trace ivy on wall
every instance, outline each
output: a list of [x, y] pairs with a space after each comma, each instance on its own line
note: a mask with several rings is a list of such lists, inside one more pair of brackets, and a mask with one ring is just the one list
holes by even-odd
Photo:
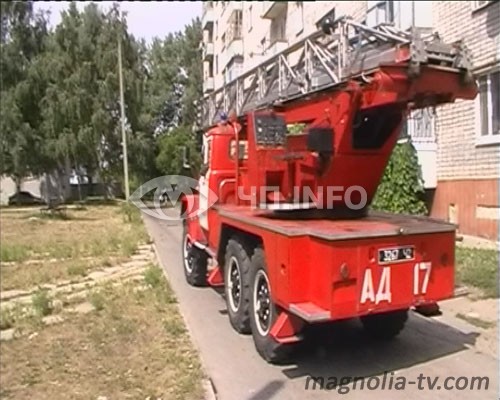
[[395, 147], [386, 167], [385, 172], [372, 203], [372, 208], [376, 210], [405, 214], [420, 215], [427, 213], [427, 207], [422, 199], [424, 192], [423, 180], [420, 166], [418, 162], [417, 153], [412, 143], [409, 139], [408, 141], [402, 143], [398, 143]]

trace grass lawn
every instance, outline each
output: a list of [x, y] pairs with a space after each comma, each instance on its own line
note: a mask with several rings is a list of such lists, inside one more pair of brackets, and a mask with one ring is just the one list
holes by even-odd
[[139, 244], [147, 242], [148, 238], [138, 214], [123, 206], [110, 205], [106, 206], [91, 206], [84, 209], [69, 209], [63, 214], [52, 217], [42, 214], [36, 208], [11, 211], [3, 208], [0, 213], [0, 255], [2, 260], [0, 290], [25, 289], [46, 283], [52, 283], [58, 280], [70, 280], [86, 275], [89, 271], [111, 265], [124, 259], [132, 254]]
[[[0, 399], [56, 399], [60, 398], [83, 399], [202, 399], [202, 369], [177, 307], [176, 300], [160, 268], [145, 261], [143, 266], [134, 270], [134, 279], [116, 278], [76, 292], [51, 292], [34, 288], [43, 283], [77, 282], [91, 270], [114, 265], [118, 262], [127, 260], [140, 244], [149, 241], [137, 209], [132, 206], [108, 205], [104, 206], [89, 206], [86, 210], [68, 209], [66, 215], [53, 217], [41, 216], [37, 209], [1, 210], [1, 291], [13, 289], [35, 289], [27, 296], [28, 302], [3, 301], [0, 318], [1, 333], [14, 332], [14, 339], [1, 341], [0, 374]], [[61, 318], [57, 323], [48, 324], [47, 318]]]
[[461, 246], [456, 246], [456, 253], [457, 277], [457, 282], [468, 286], [472, 286], [481, 289], [485, 297], [499, 297], [499, 252], [494, 250], [468, 248]]

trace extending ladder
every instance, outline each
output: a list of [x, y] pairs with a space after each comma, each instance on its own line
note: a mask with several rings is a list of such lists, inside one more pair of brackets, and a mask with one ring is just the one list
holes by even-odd
[[468, 73], [472, 67], [470, 53], [461, 41], [451, 44], [443, 43], [437, 34], [431, 32], [427, 29], [414, 28], [409, 31], [403, 31], [390, 24], [384, 24], [371, 28], [355, 21], [350, 17], [342, 17], [336, 20], [326, 19], [319, 30], [277, 54], [206, 96], [202, 99], [202, 129], [206, 129], [220, 121], [221, 114], [235, 111], [239, 117], [249, 111], [271, 107], [302, 98], [316, 92], [341, 88], [342, 84], [351, 79], [365, 79], [381, 65], [395, 63], [407, 62], [411, 73], [418, 74], [420, 65], [430, 64], [445, 68], [458, 69]]

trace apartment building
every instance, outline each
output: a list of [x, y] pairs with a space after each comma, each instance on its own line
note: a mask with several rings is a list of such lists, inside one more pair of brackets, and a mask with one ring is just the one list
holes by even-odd
[[431, 215], [457, 223], [461, 232], [499, 241], [499, 201], [500, 151], [500, 1], [435, 1], [433, 5], [432, 15], [434, 27], [446, 41], [454, 41], [462, 38], [471, 51], [480, 92], [475, 101], [460, 101], [454, 104], [441, 107], [436, 111], [437, 166], [437, 183]]
[[222, 87], [242, 73], [255, 66], [315, 31], [320, 20], [333, 11], [336, 16], [349, 15], [357, 21], [373, 26], [389, 21], [402, 29], [418, 26], [436, 30], [446, 42], [464, 39], [474, 58], [475, 70], [479, 77], [481, 93], [475, 101], [461, 102], [436, 109], [425, 109], [412, 113], [406, 127], [417, 149], [425, 186], [432, 199], [431, 215], [457, 223], [461, 232], [498, 240], [498, 222], [500, 211], [498, 199], [500, 158], [499, 105], [499, 41], [500, 19], [500, 1], [260, 1], [204, 1], [202, 17], [203, 37], [204, 93], [207, 94]]

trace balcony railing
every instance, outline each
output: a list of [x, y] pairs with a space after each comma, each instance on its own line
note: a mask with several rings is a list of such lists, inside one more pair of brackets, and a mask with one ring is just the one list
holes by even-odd
[[277, 39], [273, 41], [272, 41], [269, 47], [266, 52], [266, 55], [273, 56], [285, 50], [288, 46], [288, 41], [285, 39]]
[[203, 83], [203, 92], [206, 93], [210, 92], [214, 90], [214, 78], [212, 77], [205, 77]]
[[221, 67], [225, 68], [234, 58], [239, 56], [243, 56], [243, 41], [240, 39], [233, 39], [227, 46], [225, 53], [225, 57]]

